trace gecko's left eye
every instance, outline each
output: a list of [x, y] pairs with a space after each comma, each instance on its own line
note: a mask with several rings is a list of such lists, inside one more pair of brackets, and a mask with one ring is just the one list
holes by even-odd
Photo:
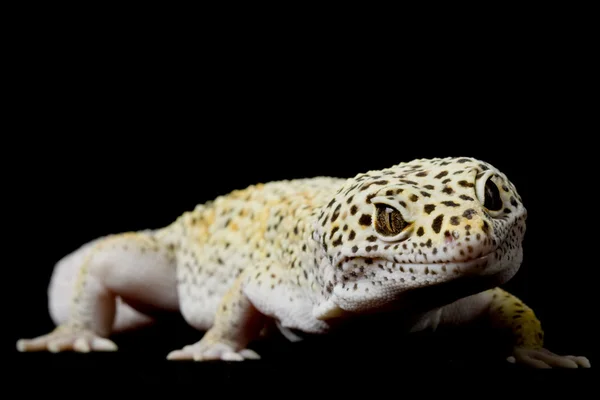
[[502, 201], [499, 190], [495, 183], [489, 179], [486, 182], [485, 186], [484, 205], [488, 210], [493, 211], [499, 211], [503, 207]]
[[477, 188], [477, 195], [480, 201], [486, 209], [493, 212], [502, 210], [503, 206], [503, 203], [498, 186], [494, 182], [492, 178], [494, 176], [491, 172], [483, 176], [478, 183]]
[[385, 204], [377, 204], [376, 209], [375, 228], [378, 233], [383, 236], [388, 237], [396, 236], [401, 233], [408, 224], [397, 209]]

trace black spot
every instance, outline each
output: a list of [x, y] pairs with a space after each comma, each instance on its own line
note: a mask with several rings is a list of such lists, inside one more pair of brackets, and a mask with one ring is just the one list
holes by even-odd
[[393, 196], [394, 194], [394, 190], [390, 190], [386, 191], [386, 196]]
[[433, 220], [432, 226], [432, 230], [433, 229], [435, 233], [439, 233], [441, 230], [443, 220], [444, 216], [442, 213]]
[[386, 180], [380, 180], [378, 181], [372, 182], [372, 185], [384, 185], [388, 184], [388, 181]]
[[431, 197], [431, 196], [428, 192], [422, 191], [419, 192], [425, 197]]
[[351, 196], [347, 199], [347, 204], [350, 204], [352, 201], [354, 196], [353, 195]]
[[413, 202], [414, 202], [418, 201], [419, 197], [417, 195], [413, 194], [414, 195], [411, 195], [409, 199]]
[[419, 177], [424, 177], [428, 175], [428, 172], [427, 171], [423, 171], [418, 173], [415, 175]]
[[422, 236], [424, 235], [424, 231], [423, 227], [419, 227], [418, 231], [417, 229], [417, 234], [418, 236]]
[[424, 211], [428, 214], [435, 210], [436, 206], [432, 204], [428, 204], [424, 206]]
[[471, 160], [465, 158], [457, 160], [457, 163], [463, 163], [470, 162]]
[[515, 206], [513, 207], [518, 207], [518, 203], [515, 198], [511, 196], [510, 201], [511, 205]]
[[328, 205], [325, 207], [330, 208], [331, 208], [335, 202], [335, 199], [332, 199]]
[[336, 221], [339, 216], [341, 207], [341, 204], [339, 204], [334, 211], [332, 217], [331, 216], [331, 221], [332, 223]]
[[400, 201], [399, 203], [402, 207], [406, 208], [407, 206], [405, 202], [404, 201]]
[[418, 185], [418, 183], [416, 182], [404, 179], [401, 179], [400, 181], [407, 184], [414, 185]]
[[[321, 224], [324, 228], [326, 225], [327, 221], [327, 217], [326, 215]], [[279, 226], [279, 224], [276, 225]]]
[[372, 215], [364, 214], [360, 217], [359, 222], [359, 224], [365, 226], [370, 226], [372, 222], [372, 220], [371, 216]]
[[468, 209], [463, 213], [463, 217], [464, 217], [470, 220], [476, 213], [476, 211], [472, 209]]
[[350, 213], [351, 211], [351, 215], [355, 215], [357, 213], [358, 209], [359, 208], [355, 205], [354, 204], [351, 208]]
[[377, 241], [377, 237], [375, 236], [368, 236], [366, 240], [370, 242], [374, 242]]
[[433, 190], [436, 188], [432, 185], [426, 185], [422, 187], [424, 187], [424, 188], [429, 190]]
[[487, 221], [483, 221], [482, 228], [482, 229], [486, 234], [489, 230], [489, 225]]
[[509, 208], [505, 208], [504, 211], [504, 213], [509, 214], [511, 213], [511, 210]]
[[349, 239], [350, 241], [354, 240], [356, 235], [355, 231], [352, 230], [349, 235]]
[[458, 182], [459, 185], [463, 187], [474, 187], [474, 184], [465, 180], [462, 180]]
[[444, 201], [441, 203], [449, 207], [457, 207], [461, 204], [456, 203], [452, 201]]
[[339, 227], [334, 227], [336, 228], [333, 228], [330, 234], [330, 239], [333, 238], [334, 234], [339, 230]]
[[447, 186], [441, 191], [447, 194], [451, 194], [455, 192], [454, 191], [451, 187]]
[[371, 200], [377, 195], [375, 194], [371, 194], [366, 197], [366, 202], [367, 204], [371, 204]]
[[458, 196], [463, 200], [469, 201], [473, 201], [475, 200], [471, 197], [463, 194], [463, 195]]
[[453, 216], [452, 218], [451, 216], [450, 222], [451, 224], [456, 226], [459, 225], [460, 221], [459, 217], [455, 216]]
[[358, 251], [358, 247], [357, 246], [353, 246], [352, 248], [352, 252], [355, 253]]
[[440, 179], [448, 175], [448, 171], [443, 171], [441, 172], [433, 178], [437, 179]]

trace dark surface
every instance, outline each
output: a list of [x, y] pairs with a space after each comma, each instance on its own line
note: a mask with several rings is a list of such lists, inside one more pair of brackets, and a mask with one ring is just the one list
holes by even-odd
[[[4, 169], [11, 207], [6, 216], [12, 225], [7, 253], [12, 257], [4, 267], [13, 275], [4, 283], [8, 349], [14, 378], [59, 381], [66, 376], [92, 384], [97, 373], [107, 374], [110, 382], [130, 379], [147, 385], [238, 380], [245, 376], [260, 382], [275, 376], [273, 384], [295, 378], [300, 370], [306, 384], [331, 379], [339, 388], [354, 382], [368, 386], [385, 374], [395, 383], [404, 372], [417, 382], [429, 382], [432, 376], [457, 382], [457, 390], [475, 386], [504, 387], [503, 377], [528, 384], [531, 389], [561, 381], [575, 388], [590, 377], [591, 371], [554, 371], [548, 374], [516, 368], [480, 350], [481, 341], [462, 334], [436, 339], [425, 336], [409, 340], [384, 337], [371, 341], [326, 341], [266, 347], [263, 361], [240, 364], [222, 363], [168, 363], [163, 359], [169, 351], [201, 338], [180, 321], [137, 335], [119, 337], [120, 353], [85, 355], [15, 354], [15, 340], [42, 334], [52, 328], [47, 314], [45, 292], [54, 262], [83, 243], [103, 234], [164, 226], [197, 203], [256, 182], [326, 175], [348, 177], [365, 170], [382, 168], [414, 157], [475, 156], [495, 164], [516, 184], [529, 211], [524, 263], [518, 275], [505, 286], [531, 306], [543, 322], [548, 348], [558, 353], [584, 355], [595, 361], [592, 295], [597, 292], [595, 249], [597, 198], [594, 194], [597, 166], [596, 147], [585, 137], [592, 108], [581, 99], [586, 84], [581, 67], [575, 75], [551, 62], [519, 54], [519, 69], [503, 65], [464, 70], [447, 61], [444, 73], [432, 65], [413, 65], [423, 78], [400, 72], [380, 59], [372, 73], [344, 68], [335, 61], [322, 69], [277, 64], [266, 72], [215, 59], [195, 61], [172, 54], [157, 61], [154, 45], [130, 51], [117, 47], [98, 57], [87, 45], [46, 39], [42, 34], [29, 42], [29, 52], [18, 59], [15, 75], [22, 77], [8, 113], [18, 122], [7, 134], [16, 141], [4, 147], [5, 155], [15, 157]], [[464, 375], [479, 377], [469, 382]]]

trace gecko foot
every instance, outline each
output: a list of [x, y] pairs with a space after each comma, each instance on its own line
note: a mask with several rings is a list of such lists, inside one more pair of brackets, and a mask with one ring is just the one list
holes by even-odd
[[206, 361], [214, 360], [231, 361], [258, 360], [260, 357], [257, 353], [250, 349], [244, 349], [237, 351], [230, 345], [217, 342], [218, 343], [203, 342], [202, 340], [194, 344], [186, 346], [182, 349], [173, 351], [167, 355], [167, 360], [183, 360]]
[[576, 356], [561, 356], [553, 353], [546, 349], [529, 349], [516, 347], [513, 351], [513, 355], [507, 358], [507, 361], [512, 363], [523, 364], [530, 367], [539, 368], [589, 368], [592, 366], [586, 357]]
[[117, 345], [111, 340], [97, 336], [93, 331], [75, 329], [68, 326], [60, 326], [53, 331], [47, 334], [31, 339], [21, 339], [17, 341], [16, 345], [18, 352], [25, 352], [48, 351], [53, 353], [57, 353], [63, 351], [73, 351], [83, 353], [87, 353], [91, 351], [117, 351]]

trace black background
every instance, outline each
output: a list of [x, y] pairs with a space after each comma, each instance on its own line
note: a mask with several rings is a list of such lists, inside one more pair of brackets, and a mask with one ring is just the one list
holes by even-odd
[[[45, 292], [54, 262], [83, 243], [103, 234], [164, 226], [197, 203], [256, 182], [324, 175], [345, 177], [419, 157], [472, 156], [488, 161], [504, 171], [519, 189], [529, 213], [522, 271], [506, 286], [535, 310], [545, 329], [547, 347], [556, 353], [586, 355], [594, 362], [592, 296], [594, 292], [596, 204], [596, 146], [592, 141], [597, 130], [596, 112], [586, 98], [590, 92], [587, 55], [552, 37], [547, 42], [529, 39], [512, 48], [498, 38], [492, 43], [456, 43], [434, 36], [427, 47], [355, 41], [334, 44], [311, 37], [309, 49], [299, 37], [263, 46], [239, 34], [221, 42], [205, 38], [181, 42], [186, 32], [164, 37], [164, 31], [131, 31], [108, 38], [106, 29], [82, 38], [57, 26], [50, 31], [38, 31], [14, 50], [11, 101], [6, 111], [11, 122], [3, 147], [9, 243], [5, 251], [12, 256], [7, 267], [12, 276], [7, 283], [8, 343], [19, 371], [55, 377], [67, 372], [83, 377], [116, 364], [140, 381], [183, 380], [199, 375], [224, 378], [282, 373], [301, 364], [313, 370], [344, 360], [363, 372], [385, 361], [393, 364], [385, 370], [406, 370], [417, 365], [435, 371], [467, 367], [511, 368], [504, 363], [443, 352], [449, 342], [453, 350], [461, 335], [433, 342], [391, 337], [347, 343], [336, 348], [335, 341], [264, 348], [265, 361], [244, 365], [166, 364], [166, 352], [198, 340], [201, 334], [191, 330], [176, 317], [168, 324], [148, 332], [118, 338], [122, 353], [109, 355], [15, 354], [14, 343], [19, 337], [33, 337], [53, 329], [47, 313]], [[411, 352], [403, 353], [401, 344], [411, 343]], [[529, 377], [532, 372], [517, 370], [516, 376]]]

